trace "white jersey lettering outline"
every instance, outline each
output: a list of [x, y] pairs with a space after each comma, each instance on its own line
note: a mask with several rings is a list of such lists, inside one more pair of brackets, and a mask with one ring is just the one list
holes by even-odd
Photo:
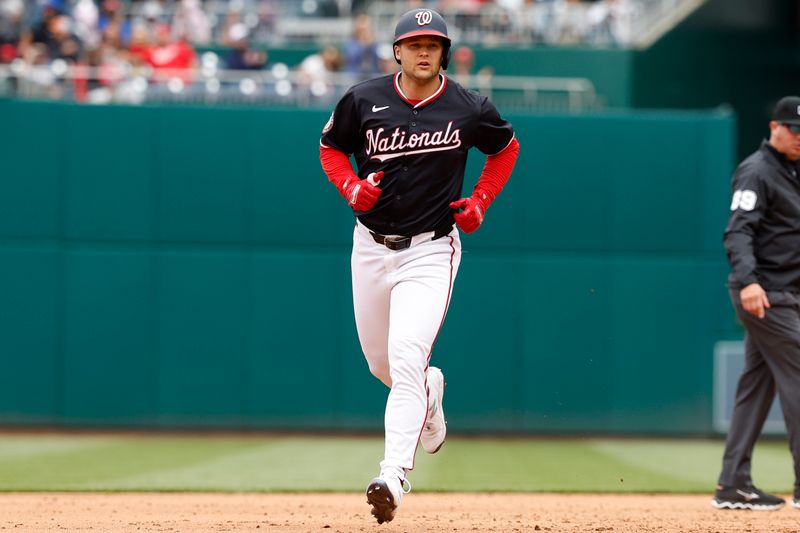
[[453, 122], [451, 120], [444, 131], [413, 133], [409, 135], [398, 127], [390, 134], [384, 134], [385, 128], [372, 129], [366, 130], [366, 138], [367, 142], [366, 153], [371, 158], [382, 162], [407, 155], [411, 155], [456, 149], [461, 146], [460, 133], [460, 128], [452, 129]]

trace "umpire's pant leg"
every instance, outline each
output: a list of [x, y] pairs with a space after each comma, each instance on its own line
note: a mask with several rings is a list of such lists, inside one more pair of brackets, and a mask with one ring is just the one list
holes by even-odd
[[743, 486], [752, 484], [751, 473], [751, 461], [753, 448], [759, 436], [773, 401], [775, 393], [775, 386], [772, 374], [762, 355], [754, 345], [749, 330], [745, 338], [745, 365], [738, 382], [734, 407], [723, 458], [723, 466], [718, 483], [727, 486]]
[[[790, 448], [794, 459], [796, 486], [800, 480], [800, 405], [800, 311], [800, 304], [796, 295], [786, 292], [769, 292], [768, 297], [771, 304], [764, 319], [760, 319], [746, 312], [741, 306], [737, 291], [732, 291], [732, 297], [739, 316], [747, 330], [747, 356], [745, 374], [751, 360], [760, 368], [767, 367], [767, 372], [775, 385], [755, 394], [755, 398], [762, 397], [764, 403], [759, 405], [756, 399], [751, 402], [760, 408], [745, 409], [739, 421], [744, 427], [733, 431], [733, 420], [728, 442], [742, 438], [741, 445], [726, 445], [726, 457], [728, 448], [732, 449], [734, 482], [750, 481], [750, 454], [772, 403], [764, 397], [777, 387], [789, 438]], [[737, 407], [741, 398], [737, 389]], [[737, 452], [738, 447], [748, 453]], [[727, 473], [724, 467], [723, 476]]]
[[758, 336], [759, 346], [772, 370], [781, 404], [795, 470], [795, 493], [800, 489], [800, 295], [785, 292], [769, 292], [768, 297], [772, 307], [766, 312], [772, 316], [770, 322], [759, 324], [764, 333]]

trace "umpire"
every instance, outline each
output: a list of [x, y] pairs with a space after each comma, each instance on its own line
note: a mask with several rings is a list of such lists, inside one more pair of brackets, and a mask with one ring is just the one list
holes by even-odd
[[795, 471], [793, 507], [800, 508], [800, 178], [800, 96], [787, 96], [778, 101], [769, 124], [770, 136], [759, 148], [739, 165], [732, 179], [732, 199], [730, 215], [724, 236], [724, 242], [731, 269], [728, 285], [735, 310], [745, 329], [745, 366], [739, 379], [734, 410], [724, 453], [722, 469], [712, 506], [722, 509], [774, 510], [784, 506], [784, 500], [755, 488], [751, 476], [752, 451], [765, 421], [777, 390], [783, 410]]

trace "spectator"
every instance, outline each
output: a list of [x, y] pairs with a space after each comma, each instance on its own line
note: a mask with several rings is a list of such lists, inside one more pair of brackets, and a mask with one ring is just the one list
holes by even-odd
[[74, 32], [83, 43], [87, 49], [93, 49], [99, 46], [101, 34], [98, 27], [99, 23], [99, 11], [94, 0], [80, 0], [73, 6], [72, 15], [74, 22]]
[[380, 73], [380, 58], [378, 52], [378, 45], [375, 41], [371, 19], [366, 15], [362, 14], [357, 16], [354, 22], [354, 31], [353, 36], [344, 44], [344, 50], [345, 72], [359, 75], [363, 77], [369, 77]]
[[277, 15], [275, 4], [275, 0], [260, 0], [256, 7], [256, 11], [257, 21], [255, 25], [250, 31], [251, 40], [260, 43], [264, 43], [274, 41], [275, 27]]
[[557, 0], [554, 5], [555, 25], [558, 31], [557, 40], [557, 44], [568, 45], [578, 44], [585, 41], [588, 33], [588, 22], [586, 18], [587, 6], [579, 0]]
[[161, 22], [166, 22], [162, 18], [164, 14], [164, 8], [162, 4], [159, 0], [146, 0], [142, 3], [141, 10], [142, 15], [150, 24], [157, 24]]
[[[42, 7], [40, 18], [31, 26], [23, 30], [18, 46], [19, 54], [23, 57], [40, 58], [42, 52], [46, 54], [47, 51], [35, 45], [45, 44], [51, 38], [49, 26], [51, 19], [60, 14], [60, 11], [56, 7], [58, 4], [54, 2], [49, 2]], [[34, 47], [38, 48], [35, 50], [28, 50]]]
[[126, 17], [122, 9], [122, 4], [120, 0], [103, 0], [100, 9], [98, 21], [98, 29], [104, 34], [108, 31], [117, 36], [120, 42], [123, 46], [127, 46], [130, 42], [132, 31], [131, 21]]
[[130, 43], [128, 47], [128, 59], [132, 65], [137, 66], [146, 63], [148, 50], [152, 47], [155, 40], [153, 35], [150, 34], [148, 26], [142, 23], [138, 23], [133, 25], [132, 33]]
[[80, 58], [83, 51], [83, 46], [80, 40], [71, 30], [71, 20], [67, 15], [59, 14], [50, 18], [48, 22], [48, 34], [44, 43], [47, 50], [47, 55], [50, 60], [58, 59], [62, 59], [76, 64]]
[[[87, 53], [87, 64], [77, 71], [85, 73], [85, 77], [79, 77], [75, 80], [77, 100], [96, 104], [109, 103], [113, 100], [115, 87], [125, 77], [127, 65], [127, 59], [118, 46], [118, 41], [108, 38], [104, 38], [100, 45]], [[84, 67], [89, 67], [90, 71]]]
[[9, 63], [15, 59], [18, 55], [17, 46], [22, 36], [22, 23], [24, 11], [24, 6], [21, 0], [6, 0], [0, 4], [0, 63]]
[[197, 0], [181, 0], [176, 9], [173, 21], [173, 29], [178, 35], [182, 36], [189, 42], [193, 44], [208, 44], [211, 40], [211, 26], [207, 15]]
[[481, 91], [486, 90], [490, 90], [493, 77], [495, 73], [492, 67], [487, 65], [475, 72], [475, 55], [473, 50], [467, 46], [460, 46], [454, 50], [452, 57], [450, 70], [454, 71], [452, 75], [454, 79], [463, 85], [472, 88], [476, 88]]
[[556, 33], [555, 25], [554, 0], [525, 0], [525, 6], [521, 12], [520, 29], [522, 40], [533, 43], [540, 43], [545, 42], [552, 43], [556, 40], [552, 35]]
[[192, 71], [197, 65], [197, 56], [194, 49], [183, 40], [173, 38], [171, 28], [166, 24], [160, 24], [156, 30], [156, 44], [145, 51], [145, 61], [155, 70], [156, 74], [166, 75], [170, 77], [178, 77], [186, 83], [191, 83], [193, 75]]
[[341, 70], [343, 62], [342, 54], [339, 49], [334, 46], [327, 46], [319, 52], [306, 57], [298, 67], [298, 76], [301, 82], [305, 84], [310, 85], [316, 82], [321, 82], [327, 85], [333, 85], [333, 76]]
[[[145, 27], [148, 34], [153, 42], [158, 40], [157, 34], [159, 29], [166, 25], [172, 32], [172, 27], [163, 17], [163, 8], [159, 2], [152, 0], [148, 0], [143, 2], [140, 9], [138, 10], [139, 14], [131, 19], [131, 27], [141, 25]], [[173, 33], [173, 36], [180, 36], [180, 34]], [[125, 42], [129, 45], [129, 40]]]
[[332, 102], [343, 94], [346, 86], [337, 82], [336, 76], [341, 71], [343, 63], [343, 56], [337, 47], [330, 45], [325, 47], [317, 53], [308, 56], [298, 65], [297, 76], [298, 87], [306, 92], [308, 96], [316, 101]]
[[493, 18], [495, 21], [492, 25], [493, 40], [496, 44], [505, 41], [519, 41], [523, 22], [522, 11], [525, 6], [525, 0], [496, 0], [497, 6], [501, 8]]
[[484, 3], [482, 0], [440, 0], [440, 9], [446, 14], [450, 14], [454, 20], [455, 24], [462, 36], [462, 40], [473, 41], [478, 41], [482, 37], [481, 32], [481, 8]]
[[635, 9], [630, 0], [599, 0], [587, 11], [587, 20], [590, 27], [589, 34], [589, 41], [598, 44], [610, 44], [616, 46], [621, 46], [631, 43], [631, 26]]
[[225, 59], [226, 68], [233, 70], [258, 70], [262, 69], [266, 66], [268, 59], [267, 52], [254, 49], [250, 46], [249, 33], [246, 25], [242, 23], [237, 23], [232, 26], [229, 31], [229, 36], [233, 47]]
[[43, 42], [35, 42], [25, 47], [22, 57], [23, 61], [29, 65], [47, 65], [49, 61], [48, 56], [47, 49]]
[[232, 29], [239, 24], [244, 24], [242, 12], [240, 8], [237, 8], [235, 4], [231, 4], [226, 15], [217, 39], [219, 43], [225, 46], [234, 46], [235, 40], [231, 34]]
[[467, 46], [460, 46], [454, 50], [452, 58], [452, 67], [453, 75], [460, 84], [468, 84], [473, 70], [475, 58], [473, 50]]
[[393, 46], [389, 43], [383, 43], [378, 46], [378, 54], [380, 61], [380, 72], [384, 74], [390, 74], [396, 72], [399, 66], [395, 59]]

